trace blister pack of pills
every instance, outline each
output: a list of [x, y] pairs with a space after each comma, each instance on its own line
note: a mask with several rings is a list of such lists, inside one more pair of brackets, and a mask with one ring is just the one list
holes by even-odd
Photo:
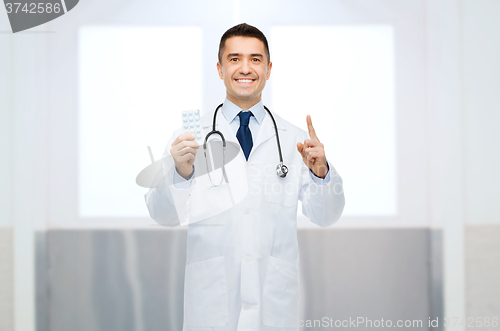
[[199, 110], [190, 110], [188, 111], [183, 111], [182, 114], [182, 121], [183, 129], [184, 133], [195, 133], [196, 135], [196, 141], [201, 144], [202, 138], [202, 130], [200, 118], [200, 114]]

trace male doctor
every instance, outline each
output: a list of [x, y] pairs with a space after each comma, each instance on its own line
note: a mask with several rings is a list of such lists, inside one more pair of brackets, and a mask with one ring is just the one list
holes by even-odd
[[[204, 156], [202, 152], [196, 154], [199, 146], [194, 140], [195, 134], [175, 132], [163, 156], [173, 158], [174, 167], [165, 170], [167, 185], [150, 189], [145, 198], [151, 217], [161, 225], [174, 226], [188, 223], [187, 262], [185, 273], [184, 314], [183, 330], [188, 331], [217, 331], [298, 330], [299, 298], [299, 261], [296, 222], [298, 200], [302, 200], [302, 212], [314, 223], [322, 227], [330, 226], [338, 220], [344, 208], [342, 180], [325, 156], [324, 147], [316, 135], [310, 116], [306, 118], [309, 134], [286, 121], [274, 113], [280, 140], [284, 163], [290, 168], [286, 178], [278, 177], [275, 169], [279, 159], [274, 125], [262, 102], [262, 92], [271, 74], [272, 64], [266, 38], [260, 30], [247, 24], [240, 24], [226, 31], [220, 40], [217, 70], [226, 87], [226, 98], [217, 115], [217, 130], [221, 131], [227, 141], [240, 145], [240, 153], [227, 167], [228, 186], [212, 187], [206, 176], [196, 177], [195, 158]], [[212, 130], [213, 111], [202, 118], [203, 135]], [[224, 203], [218, 203], [231, 195], [236, 196]], [[283, 113], [296, 110], [281, 109]]]

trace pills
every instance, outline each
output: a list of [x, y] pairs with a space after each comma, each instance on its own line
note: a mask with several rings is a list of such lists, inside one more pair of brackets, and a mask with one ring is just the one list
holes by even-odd
[[190, 110], [188, 111], [183, 111], [182, 114], [182, 126], [185, 134], [186, 133], [196, 133], [196, 139], [199, 143], [202, 139], [202, 133], [200, 120], [201, 120], [200, 114], [199, 110]]

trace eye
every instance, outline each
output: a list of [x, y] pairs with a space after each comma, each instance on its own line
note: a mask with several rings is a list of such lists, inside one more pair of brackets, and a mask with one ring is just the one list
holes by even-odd
[[256, 62], [260, 62], [260, 59], [258, 58], [253, 58], [252, 61]]
[[238, 58], [231, 58], [230, 61], [236, 62], [237, 60], [238, 62]]

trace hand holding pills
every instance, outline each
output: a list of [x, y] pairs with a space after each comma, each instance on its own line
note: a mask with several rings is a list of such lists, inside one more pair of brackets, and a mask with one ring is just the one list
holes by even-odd
[[196, 152], [200, 145], [201, 139], [201, 126], [199, 110], [193, 111], [183, 111], [182, 116], [182, 126], [184, 133], [179, 135], [172, 144], [170, 152], [174, 160], [177, 171], [183, 178], [188, 179], [193, 169], [193, 165], [195, 160]]

